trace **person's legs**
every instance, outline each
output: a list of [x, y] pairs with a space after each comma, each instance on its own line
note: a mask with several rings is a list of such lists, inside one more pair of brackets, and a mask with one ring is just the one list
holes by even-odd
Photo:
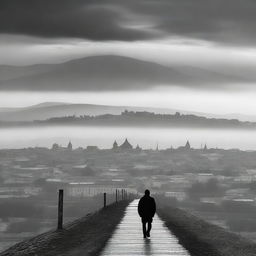
[[148, 224], [147, 232], [147, 236], [150, 237], [150, 233], [152, 226], [151, 221], [149, 221]]
[[144, 238], [146, 238], [147, 234], [146, 226], [146, 222], [144, 221], [142, 221], [142, 226]]
[[146, 232], [148, 238], [149, 236], [150, 238], [150, 233], [152, 226], [151, 222], [152, 224], [152, 219], [150, 219], [146, 222], [148, 223], [147, 228], [147, 234]]

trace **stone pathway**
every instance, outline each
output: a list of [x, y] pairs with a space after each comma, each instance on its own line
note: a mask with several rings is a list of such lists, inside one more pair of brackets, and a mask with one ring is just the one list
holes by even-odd
[[151, 238], [149, 239], [145, 239], [143, 238], [141, 221], [138, 215], [137, 210], [138, 200], [133, 200], [126, 209], [125, 214], [123, 218], [117, 227], [102, 253], [101, 256], [168, 256], [189, 256], [190, 254], [178, 243], [178, 239], [174, 236], [164, 224], [156, 214], [152, 223]]

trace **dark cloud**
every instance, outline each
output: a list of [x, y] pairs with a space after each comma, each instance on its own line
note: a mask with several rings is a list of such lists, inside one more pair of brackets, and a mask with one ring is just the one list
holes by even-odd
[[104, 4], [94, 4], [96, 1], [72, 0], [0, 0], [0, 33], [22, 34], [45, 37], [69, 37], [84, 38], [94, 40], [118, 40], [129, 41], [149, 38], [153, 36], [146, 32], [128, 28], [120, 25], [126, 21], [123, 16], [122, 9], [116, 10], [116, 6], [108, 6]]
[[255, 13], [256, 9], [256, 1], [252, 0], [163, 0], [151, 1], [144, 0], [140, 1], [134, 1], [133, 5], [129, 0], [129, 8], [132, 8], [136, 12], [152, 17], [156, 22], [156, 28], [162, 31], [167, 35], [179, 36], [189, 38], [206, 40], [228, 44], [237, 45], [255, 45], [256, 41], [256, 35], [255, 31], [256, 17]]
[[[254, 45], [256, 42], [256, 35], [255, 31], [256, 17], [255, 13], [256, 7], [256, 0], [138, 0], [107, 0], [103, 1], [81, 0], [0, 0], [0, 33], [24, 34], [47, 37], [77, 37], [100, 41], [107, 40], [117, 40], [128, 41], [148, 39], [158, 36], [176, 36], [196, 39], [200, 39], [229, 44], [244, 45]], [[139, 25], [150, 23], [152, 29], [144, 28]], [[138, 25], [137, 29], [129, 24]], [[155, 33], [152, 31], [159, 31], [160, 33]]]

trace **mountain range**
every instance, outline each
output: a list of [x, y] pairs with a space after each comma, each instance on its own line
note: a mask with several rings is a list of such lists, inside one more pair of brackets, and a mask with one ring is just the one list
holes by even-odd
[[210, 83], [215, 86], [224, 85], [241, 82], [245, 82], [246, 78], [203, 69], [189, 66], [177, 66], [173, 67], [165, 66], [155, 63], [122, 56], [104, 55], [106, 56], [95, 56], [78, 59], [58, 64], [44, 64], [18, 67], [16, 66], [0, 66], [0, 86], [1, 90], [36, 91], [84, 91], [135, 90], [149, 88], [160, 85], [203, 86]]
[[[140, 60], [128, 57], [109, 55], [95, 56], [78, 59], [58, 64], [43, 64], [27, 66], [8, 66], [0, 65], [0, 91], [54, 91], [57, 93], [59, 91], [102, 91], [135, 90], [148, 89], [160, 85], [175, 85], [179, 84], [183, 86], [203, 86], [207, 83], [212, 83], [214, 88], [220, 84], [226, 85], [243, 81], [245, 83], [246, 78], [229, 74], [225, 74], [220, 71], [211, 71], [200, 68], [188, 66], [177, 66], [173, 67], [165, 66], [152, 62]], [[141, 107], [117, 106], [110, 106], [87, 104], [77, 104], [53, 102], [49, 102], [23, 108], [0, 108], [0, 121], [24, 121], [43, 120], [55, 117], [60, 117], [70, 115], [90, 115], [119, 114], [125, 110], [134, 111], [144, 111], [162, 114], [172, 114], [178, 111], [184, 114], [192, 114], [212, 118], [238, 119], [242, 121], [256, 121], [256, 117], [254, 116], [236, 114], [220, 115], [184, 110]]]

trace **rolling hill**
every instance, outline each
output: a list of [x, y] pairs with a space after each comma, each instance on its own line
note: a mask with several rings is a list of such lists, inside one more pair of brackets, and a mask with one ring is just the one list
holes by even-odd
[[43, 120], [55, 117], [60, 117], [74, 115], [78, 116], [83, 115], [93, 115], [116, 114], [121, 114], [124, 110], [135, 111], [146, 111], [158, 113], [164, 113], [168, 114], [175, 113], [177, 110], [167, 109], [147, 108], [139, 107], [117, 106], [98, 105], [88, 104], [75, 104], [63, 103], [47, 102], [49, 103], [44, 103], [28, 107], [22, 108], [16, 108], [0, 109], [0, 121], [24, 121]]
[[36, 91], [97, 91], [101, 90], [105, 91], [118, 90], [129, 90], [148, 89], [160, 85], [168, 85], [197, 86], [211, 83], [217, 86], [220, 84], [230, 84], [244, 81], [246, 79], [220, 73], [193, 67], [182, 66], [178, 67], [169, 67], [154, 63], [127, 57], [107, 55], [108, 56], [96, 56], [79, 59], [74, 60], [59, 64], [48, 64], [18, 67], [6, 66], [0, 66], [0, 86], [1, 90]]
[[143, 107], [119, 106], [100, 105], [90, 104], [79, 104], [60, 102], [46, 102], [28, 107], [16, 108], [0, 108], [0, 121], [13, 121], [18, 122], [40, 120], [44, 120], [57, 117], [71, 116], [74, 115], [76, 116], [85, 115], [95, 116], [107, 114], [115, 115], [119, 115], [126, 110], [131, 111], [139, 111], [152, 112], [158, 114], [173, 114], [177, 112], [187, 115], [193, 115], [210, 118], [231, 119], [237, 119], [241, 121], [245, 121], [256, 122], [256, 117], [247, 115], [235, 114], [220, 115], [214, 114], [183, 110], [173, 109]]

